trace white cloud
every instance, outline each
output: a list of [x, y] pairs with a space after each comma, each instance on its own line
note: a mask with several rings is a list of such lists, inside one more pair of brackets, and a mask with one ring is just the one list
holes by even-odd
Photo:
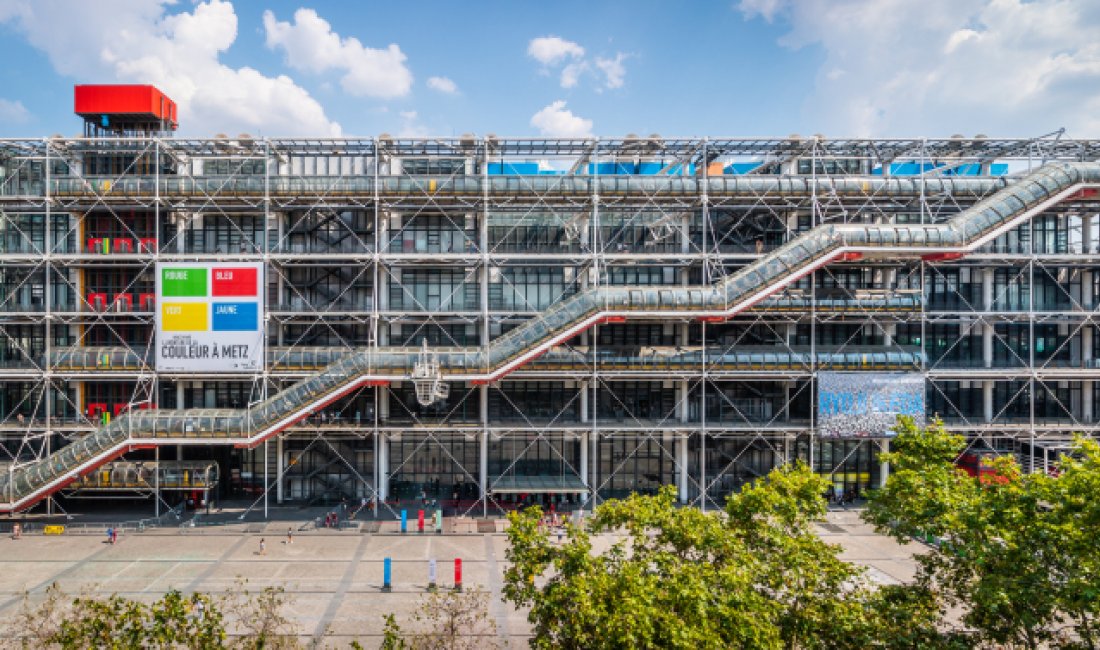
[[554, 36], [533, 38], [529, 43], [527, 54], [544, 65], [549, 66], [557, 65], [567, 59], [582, 59], [586, 51], [579, 44]]
[[562, 88], [571, 88], [576, 86], [581, 76], [588, 68], [587, 62], [582, 61], [574, 63], [571, 63], [565, 66], [562, 70], [560, 78], [560, 84]]
[[[554, 36], [533, 38], [529, 43], [527, 53], [544, 66], [543, 73], [548, 74], [550, 68], [561, 66], [560, 79], [560, 87], [569, 89], [577, 86], [582, 76], [593, 72], [593, 66], [585, 56], [585, 49], [577, 43]], [[605, 78], [604, 85], [609, 89], [619, 88], [623, 86], [626, 71], [623, 62], [628, 56], [624, 53], [618, 52], [613, 59], [598, 57], [594, 60], [595, 66]]]
[[331, 23], [320, 17], [314, 9], [299, 8], [294, 15], [294, 23], [278, 21], [270, 10], [265, 11], [263, 17], [267, 47], [272, 49], [283, 48], [288, 65], [298, 70], [314, 73], [322, 73], [329, 70], [340, 70], [344, 72], [340, 82], [345, 91], [352, 95], [385, 98], [399, 97], [408, 94], [412, 86], [413, 76], [405, 64], [406, 58], [397, 45], [392, 43], [384, 49], [366, 47], [355, 37], [343, 38], [331, 29]]
[[11, 123], [23, 123], [29, 121], [30, 117], [30, 113], [20, 101], [14, 101], [0, 98], [0, 120]]
[[14, 25], [33, 46], [45, 52], [55, 70], [80, 82], [155, 83], [178, 103], [182, 133], [206, 136], [216, 132], [233, 134], [245, 131], [273, 135], [340, 135], [340, 125], [328, 119], [319, 103], [286, 75], [269, 77], [248, 66], [235, 68], [222, 64], [219, 57], [236, 41], [238, 22], [231, 2], [211, 0], [194, 5], [192, 12], [165, 13], [172, 0], [103, 0], [95, 2], [66, 2], [62, 0], [27, 0], [0, 5], [0, 21]]
[[627, 58], [626, 54], [619, 52], [614, 59], [608, 59], [597, 57], [595, 61], [596, 66], [605, 76], [605, 84], [607, 88], [612, 89], [623, 87], [626, 71], [623, 61]]
[[971, 134], [1033, 136], [1065, 126], [1073, 137], [1100, 136], [1100, 7], [1094, 0], [932, 0], [916, 3], [851, 0], [741, 0], [740, 9], [749, 18], [779, 19], [789, 24], [790, 30], [779, 42], [795, 49], [813, 45], [824, 51], [814, 90], [805, 105], [807, 128], [841, 136], [856, 135], [893, 136]]
[[562, 100], [557, 100], [534, 114], [529, 123], [538, 129], [543, 136], [552, 137], [591, 137], [593, 124], [592, 120], [579, 117], [566, 109], [566, 102]]
[[419, 122], [418, 111], [402, 111], [399, 113], [401, 120], [401, 124], [397, 134], [398, 137], [407, 138], [424, 138], [430, 135], [428, 128]]
[[428, 88], [432, 89], [445, 94], [455, 94], [458, 92], [457, 87], [454, 81], [446, 77], [433, 76], [428, 78], [426, 84]]
[[768, 22], [772, 22], [781, 11], [787, 7], [788, 3], [786, 0], [741, 0], [739, 7], [742, 13], [748, 18], [759, 15]]

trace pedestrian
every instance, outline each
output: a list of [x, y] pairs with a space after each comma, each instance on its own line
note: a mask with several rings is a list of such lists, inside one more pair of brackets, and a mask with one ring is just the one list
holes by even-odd
[[261, 538], [259, 544], [259, 555], [266, 555], [266, 543], [264, 538]]
[[112, 529], [112, 533], [111, 542], [112, 545], [116, 543], [118, 538], [119, 530], [117, 527]]
[[764, 249], [764, 244], [763, 240], [758, 238], [755, 243], [756, 253], [758, 255], [762, 254]]
[[17, 523], [13, 524], [12, 537], [13, 540], [17, 540], [21, 538], [21, 524]]
[[293, 531], [291, 527], [288, 527], [287, 534], [287, 544], [289, 545], [293, 543]]
[[106, 529], [107, 543], [112, 544], [114, 543], [113, 532], [113, 528], [109, 527]]

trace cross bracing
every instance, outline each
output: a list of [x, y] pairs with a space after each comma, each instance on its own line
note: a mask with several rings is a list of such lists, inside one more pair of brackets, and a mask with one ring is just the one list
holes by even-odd
[[[981, 208], [983, 199], [1026, 185], [1026, 173], [1049, 161], [1094, 161], [1096, 144], [1054, 136], [1025, 140], [659, 139], [557, 141], [465, 138], [426, 140], [44, 140], [3, 142], [0, 256], [5, 298], [1, 379], [11, 415], [0, 426], [14, 476], [66, 445], [92, 450], [103, 420], [88, 414], [89, 403], [134, 410], [111, 425], [165, 420], [175, 408], [226, 409], [185, 412], [177, 434], [132, 435], [96, 457], [165, 442], [183, 458], [199, 458], [221, 442], [264, 447], [232, 459], [274, 498], [305, 498], [311, 491], [391, 500], [425, 485], [475, 511], [506, 506], [521, 476], [575, 476], [595, 499], [673, 481], [686, 501], [720, 506], [721, 496], [776, 460], [807, 456], [840, 483], [867, 486], [875, 442], [843, 446], [814, 436], [815, 374], [826, 370], [920, 372], [927, 378], [929, 407], [984, 450], [1023, 454], [1093, 427], [1096, 197], [1084, 176], [1032, 206], [1011, 205], [979, 242], [952, 239], [951, 220]], [[268, 361], [262, 374], [209, 376], [155, 372], [150, 357], [154, 303], [145, 298], [153, 263], [168, 260], [264, 260], [268, 286]], [[367, 362], [345, 395], [265, 434], [255, 419], [231, 435], [236, 410], [257, 406], [351, 356]], [[766, 278], [774, 259], [823, 226], [842, 241], [827, 262], [812, 259], [804, 274], [736, 301], [738, 277]], [[449, 395], [437, 404], [418, 405], [410, 374], [423, 341], [439, 356]], [[562, 321], [517, 356], [492, 357], [549, 317]], [[316, 445], [291, 467], [291, 453], [319, 433], [328, 445]], [[595, 310], [571, 316], [568, 307], [594, 298]], [[900, 232], [922, 233], [920, 242], [893, 238]], [[506, 447], [494, 442], [511, 436], [528, 441]], [[340, 447], [341, 436], [366, 442]]]

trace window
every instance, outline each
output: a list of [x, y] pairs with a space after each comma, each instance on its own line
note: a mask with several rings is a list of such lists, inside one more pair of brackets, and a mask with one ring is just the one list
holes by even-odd
[[448, 269], [402, 269], [394, 273], [400, 277], [390, 277], [390, 310], [425, 311], [470, 311], [477, 310], [479, 305], [479, 285], [475, 269], [456, 270]]
[[489, 294], [489, 309], [495, 311], [542, 311], [559, 301], [576, 293], [579, 288], [574, 268], [544, 266], [540, 267], [507, 267], [495, 269], [490, 277]]

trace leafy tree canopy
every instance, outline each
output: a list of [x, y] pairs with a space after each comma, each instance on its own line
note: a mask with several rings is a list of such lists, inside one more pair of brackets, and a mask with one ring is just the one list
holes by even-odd
[[917, 558], [919, 567], [916, 587], [939, 595], [963, 612], [962, 623], [975, 634], [975, 642], [1033, 648], [1051, 645], [1095, 648], [1100, 640], [1096, 630], [1100, 601], [1100, 447], [1093, 441], [1078, 438], [1070, 455], [1061, 461], [1057, 473], [1023, 473], [1013, 457], [994, 458], [976, 478], [959, 469], [954, 462], [965, 448], [964, 438], [948, 433], [938, 421], [920, 431], [911, 420], [901, 419], [891, 453], [882, 456], [893, 468], [884, 489], [872, 494], [865, 518], [882, 531], [904, 541], [914, 537], [934, 539], [934, 547]]
[[676, 508], [674, 488], [668, 487], [655, 496], [634, 496], [600, 505], [586, 528], [568, 525], [568, 540], [559, 544], [540, 529], [538, 507], [512, 514], [504, 596], [518, 606], [528, 606], [535, 633], [532, 645], [543, 648], [882, 648], [884, 635], [891, 634], [891, 647], [931, 647], [947, 643], [934, 630], [940, 609], [928, 591], [872, 588], [858, 566], [839, 560], [839, 547], [825, 543], [815, 532], [812, 524], [824, 516], [827, 482], [801, 463], [777, 468], [764, 479], [729, 498], [725, 512], [705, 513], [695, 508]]

